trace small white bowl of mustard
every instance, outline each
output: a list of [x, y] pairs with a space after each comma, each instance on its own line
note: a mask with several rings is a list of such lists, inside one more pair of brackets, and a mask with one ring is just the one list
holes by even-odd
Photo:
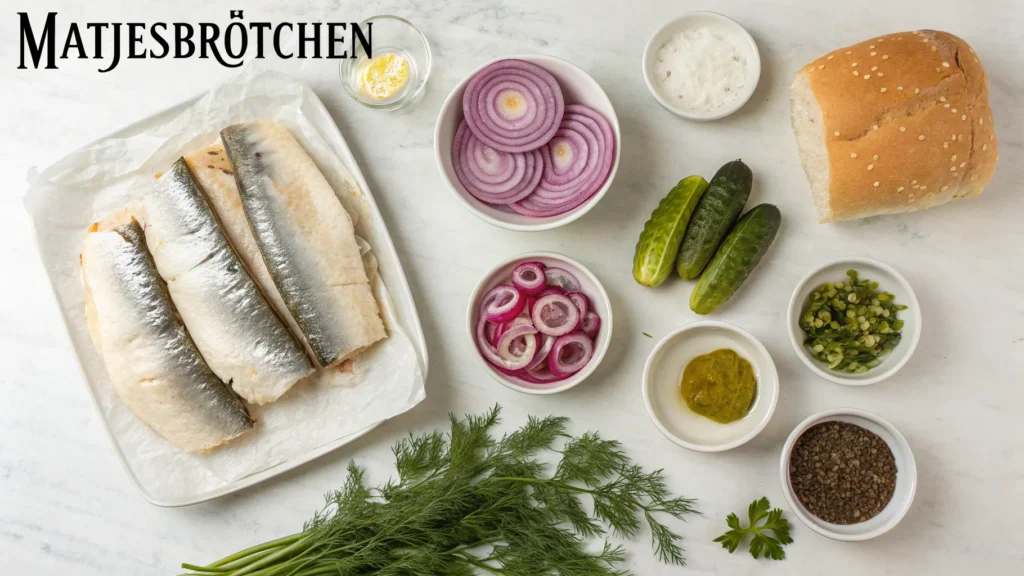
[[[776, 408], [779, 392], [778, 376], [774, 362], [763, 344], [748, 332], [736, 326], [718, 321], [698, 321], [678, 328], [661, 339], [647, 359], [642, 378], [642, 393], [647, 410], [652, 420], [661, 433], [671, 441], [687, 449], [703, 452], [715, 452], [729, 450], [748, 442], [764, 429], [770, 420]], [[730, 350], [748, 364], [753, 373], [756, 386], [748, 407], [739, 418], [728, 422], [719, 422], [712, 418], [715, 414], [704, 415], [694, 410], [692, 396], [688, 401], [684, 392], [683, 379], [688, 365], [721, 350]]]

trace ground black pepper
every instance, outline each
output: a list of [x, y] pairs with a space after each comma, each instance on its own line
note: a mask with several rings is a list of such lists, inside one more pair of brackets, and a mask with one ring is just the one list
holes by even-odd
[[859, 426], [843, 422], [834, 421], [815, 425], [804, 432], [795, 444], [789, 463], [790, 480], [797, 497], [809, 512], [824, 521], [839, 524], [853, 524], [865, 521], [880, 513], [892, 498], [895, 488], [897, 469], [894, 457], [888, 445], [877, 435]]

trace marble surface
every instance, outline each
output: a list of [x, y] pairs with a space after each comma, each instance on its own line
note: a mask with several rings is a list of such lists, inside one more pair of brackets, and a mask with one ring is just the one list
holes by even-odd
[[[690, 561], [686, 568], [665, 568], [654, 561], [644, 534], [629, 544], [629, 568], [640, 574], [909, 574], [1024, 573], [1024, 537], [1016, 514], [1024, 505], [1024, 440], [1019, 412], [1024, 404], [1024, 210], [1019, 184], [1024, 180], [1021, 44], [1024, 10], [1016, 0], [850, 2], [617, 2], [612, 0], [403, 2], [247, 2], [246, 21], [359, 20], [375, 13], [401, 14], [419, 25], [433, 44], [435, 63], [426, 96], [416, 109], [394, 115], [363, 109], [348, 98], [337, 81], [336, 62], [310, 62], [294, 71], [316, 89], [347, 136], [380, 205], [412, 284], [432, 356], [425, 403], [352, 444], [266, 483], [215, 501], [181, 509], [158, 509], [140, 498], [117, 461], [86, 391], [38, 259], [21, 201], [25, 174], [108, 132], [192, 96], [232, 73], [211, 61], [124, 61], [114, 72], [99, 74], [93, 61], [63, 63], [59, 71], [17, 71], [17, 11], [58, 11], [61, 21], [226, 21], [238, 2], [13, 1], [0, 22], [0, 165], [6, 181], [0, 196], [0, 343], [0, 574], [170, 574], [181, 561], [204, 561], [294, 531], [320, 505], [322, 492], [340, 485], [349, 458], [367, 466], [374, 481], [393, 473], [389, 444], [408, 431], [442, 426], [447, 412], [480, 411], [499, 401], [508, 426], [520, 424], [529, 413], [572, 416], [574, 431], [595, 428], [620, 441], [646, 467], [664, 467], [673, 491], [698, 498], [703, 514], [680, 526]], [[799, 66], [825, 51], [876, 35], [919, 27], [950, 30], [971, 42], [987, 68], [1002, 157], [995, 179], [982, 197], [925, 213], [818, 226], [788, 125], [788, 86]], [[686, 305], [690, 286], [678, 281], [650, 291], [632, 282], [629, 265], [637, 234], [660, 197], [677, 179], [693, 172], [711, 176], [719, 165], [740, 156], [757, 174], [751, 202], [775, 202], [786, 216], [779, 240], [739, 295], [713, 317], [742, 326], [762, 340], [778, 364], [782, 393], [774, 419], [753, 442], [724, 454], [687, 453], [661, 436], [647, 417], [640, 394], [641, 366], [658, 337], [695, 318]], [[431, 140], [435, 115], [451, 87], [485, 59], [529, 51], [557, 55], [589, 71], [610, 95], [622, 122], [622, 163], [613, 188], [590, 214], [565, 228], [542, 233], [515, 233], [494, 228], [470, 215], [445, 187], [434, 166]], [[916, 502], [903, 522], [885, 536], [859, 545], [829, 541], [797, 523], [785, 563], [754, 561], [745, 553], [728, 554], [710, 541], [724, 529], [724, 516], [763, 495], [782, 505], [777, 462], [783, 441], [796, 424], [814, 411], [839, 406], [855, 406], [884, 416], [902, 431], [915, 451], [920, 477]], [[531, 249], [562, 252], [587, 264], [604, 281], [616, 312], [612, 347], [600, 368], [584, 385], [554, 397], [527, 397], [493, 383], [474, 360], [464, 332], [464, 305], [475, 283], [494, 260]], [[791, 291], [807, 270], [846, 254], [876, 257], [902, 271], [920, 298], [925, 332], [915, 355], [898, 375], [876, 386], [850, 389], [821, 380], [800, 364], [786, 336], [785, 311]], [[764, 61], [761, 81], [751, 101], [733, 117], [707, 124], [688, 123], [664, 111], [644, 88], [640, 64], [644, 41], [669, 16], [696, 9], [714, 9], [738, 19], [757, 39]]]

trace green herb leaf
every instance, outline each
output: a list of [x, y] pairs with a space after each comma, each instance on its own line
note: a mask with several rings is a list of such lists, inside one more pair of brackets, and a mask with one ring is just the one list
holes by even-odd
[[[749, 551], [755, 559], [762, 556], [776, 560], [781, 560], [785, 558], [783, 546], [793, 542], [788, 521], [783, 516], [783, 511], [779, 508], [771, 509], [768, 498], [764, 497], [759, 500], [753, 501], [748, 508], [749, 527], [745, 528], [741, 527], [739, 517], [735, 514], [729, 514], [725, 520], [730, 530], [724, 534], [714, 539], [731, 553], [735, 551], [748, 533], [754, 534], [749, 545]], [[765, 520], [763, 524], [757, 525], [761, 520]], [[772, 535], [768, 535], [767, 531], [771, 531]]]
[[642, 332], [643, 335], [649, 338], [653, 338], [654, 337], [650, 334], [646, 332]]
[[[623, 549], [606, 541], [600, 552], [592, 551], [585, 539], [610, 533], [631, 538], [646, 525], [651, 530], [653, 551], [665, 563], [684, 564], [680, 536], [664, 523], [664, 516], [680, 518], [695, 511], [693, 500], [675, 497], [668, 491], [662, 471], [646, 472], [631, 462], [618, 443], [590, 432], [574, 438], [566, 433], [566, 417], [531, 418], [522, 428], [496, 439], [492, 431], [499, 422], [498, 406], [482, 415], [450, 418], [450, 429], [402, 439], [394, 445], [397, 475], [378, 488], [367, 487], [364, 470], [350, 462], [342, 489], [327, 494], [325, 507], [306, 523], [302, 532], [244, 550], [205, 566], [183, 564], [194, 575], [242, 576], [273, 575], [310, 576], [326, 574], [400, 576], [472, 576], [483, 573], [505, 576], [548, 574], [591, 576], [623, 576], [631, 573], [619, 567], [626, 560]], [[541, 456], [554, 450], [562, 455], [549, 476]]]

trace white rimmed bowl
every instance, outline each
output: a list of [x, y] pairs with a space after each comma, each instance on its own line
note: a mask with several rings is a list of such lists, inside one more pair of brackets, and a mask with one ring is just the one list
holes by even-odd
[[[719, 119], [729, 115], [741, 108], [750, 98], [754, 92], [760, 78], [761, 66], [760, 54], [754, 39], [739, 23], [719, 13], [702, 11], [688, 13], [667, 23], [652, 35], [644, 49], [643, 60], [643, 73], [646, 85], [656, 100], [666, 109], [680, 116], [691, 120], [706, 121]], [[677, 33], [700, 27], [706, 27], [712, 30], [726, 34], [737, 49], [746, 55], [748, 64], [746, 81], [743, 88], [733, 100], [719, 108], [708, 111], [689, 109], [672, 102], [661, 93], [654, 81], [654, 66], [658, 50]]]
[[[571, 63], [554, 56], [536, 55], [515, 55], [497, 59], [484, 63], [459, 83], [452, 91], [442, 106], [435, 126], [434, 139], [435, 159], [441, 176], [453, 193], [468, 210], [481, 219], [493, 225], [516, 231], [542, 231], [565, 225], [578, 219], [592, 209], [608, 191], [616, 175], [619, 164], [622, 141], [618, 119], [611, 102], [601, 87], [591, 76]], [[559, 215], [541, 218], [530, 217], [516, 213], [511, 210], [482, 202], [469, 193], [458, 180], [452, 164], [452, 146], [456, 129], [464, 117], [462, 106], [463, 95], [467, 84], [480, 70], [494, 62], [507, 59], [520, 59], [542, 67], [554, 76], [562, 89], [566, 104], [583, 104], [600, 112], [612, 126], [615, 139], [615, 149], [612, 167], [603, 186], [580, 206]]]
[[[470, 298], [467, 313], [467, 331], [475, 356], [491, 377], [507, 387], [520, 392], [542, 395], [558, 393], [570, 389], [585, 380], [598, 366], [608, 350], [613, 326], [611, 304], [606, 291], [594, 274], [582, 264], [564, 255], [547, 252], [534, 252], [519, 255], [499, 263], [479, 281]], [[510, 283], [511, 272], [519, 263], [537, 261], [548, 267], [563, 267], [580, 281], [582, 292], [589, 298], [591, 309], [601, 317], [601, 325], [594, 343], [594, 351], [590, 362], [579, 371], [568, 378], [551, 384], [536, 384], [510, 376], [499, 371], [480, 354], [476, 340], [476, 324], [479, 318], [480, 304], [484, 295], [497, 285]]]
[[[846, 408], [828, 410], [814, 414], [799, 424], [789, 436], [783, 448], [780, 460], [780, 477], [784, 494], [791, 510], [806, 525], [819, 534], [838, 541], [861, 541], [871, 539], [891, 530], [906, 514], [913, 501], [917, 485], [917, 474], [916, 463], [910, 447], [900, 432], [884, 419], [863, 410]], [[813, 426], [830, 421], [839, 421], [857, 425], [878, 435], [889, 447], [895, 459], [897, 470], [895, 491], [890, 501], [880, 513], [864, 522], [847, 525], [833, 524], [817, 518], [806, 509], [796, 496], [790, 478], [789, 461], [794, 447], [800, 436]]]
[[[872, 259], [863, 257], [851, 257], [833, 261], [812, 271], [799, 282], [791, 297], [788, 310], [788, 328], [792, 345], [803, 363], [815, 373], [825, 379], [842, 385], [859, 386], [877, 383], [893, 375], [905, 365], [917, 347], [921, 334], [920, 305], [909, 283], [892, 267]], [[879, 290], [893, 293], [896, 303], [906, 305], [907, 309], [899, 312], [898, 317], [904, 321], [901, 341], [878, 366], [863, 373], [853, 374], [829, 370], [827, 365], [813, 358], [809, 350], [803, 345], [806, 335], [799, 325], [800, 319], [809, 305], [808, 296], [823, 283], [846, 281], [846, 272], [849, 268], [856, 270], [861, 278], [878, 282]]]
[[[705, 452], [718, 452], [738, 447], [755, 437], [769, 422], [776, 408], [779, 392], [778, 376], [774, 362], [765, 347], [752, 335], [739, 327], [721, 321], [699, 321], [682, 326], [662, 338], [648, 357], [643, 373], [642, 392], [649, 415], [663, 435], [673, 442], [690, 450]], [[726, 424], [721, 424], [691, 411], [680, 394], [680, 385], [685, 366], [696, 357], [723, 348], [730, 348], [753, 365], [757, 380], [757, 393], [750, 411], [742, 419]]]

